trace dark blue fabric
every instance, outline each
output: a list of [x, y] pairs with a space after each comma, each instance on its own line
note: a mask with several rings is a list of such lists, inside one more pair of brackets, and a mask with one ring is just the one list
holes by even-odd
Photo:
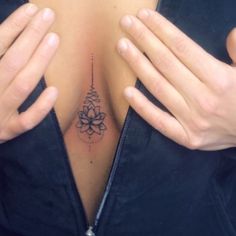
[[[101, 213], [95, 235], [102, 236], [131, 236], [135, 235], [146, 236], [236, 236], [236, 148], [214, 152], [192, 151], [178, 145], [166, 138], [151, 127], [130, 109], [126, 121], [116, 158], [114, 177]], [[79, 195], [76, 190], [55, 111], [53, 109], [48, 116], [34, 129], [0, 146], [0, 236], [7, 236], [15, 235], [30, 236], [53, 235], [62, 236], [84, 236], [87, 226]], [[160, 12], [172, 21], [210, 53], [220, 60], [230, 63], [225, 47], [225, 40], [228, 33], [236, 24], [236, 0], [162, 0], [160, 7]], [[0, 0], [0, 22], [25, 1]], [[45, 82], [43, 77], [37, 87], [18, 110], [23, 111], [33, 103], [45, 87]], [[137, 85], [155, 104], [160, 105], [145, 89], [139, 81]]]

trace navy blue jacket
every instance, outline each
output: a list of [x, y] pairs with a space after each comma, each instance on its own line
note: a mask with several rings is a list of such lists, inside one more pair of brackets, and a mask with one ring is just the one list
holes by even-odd
[[[96, 236], [212, 236], [236, 236], [236, 148], [212, 152], [192, 151], [178, 145], [165, 137], [151, 127], [131, 109], [129, 109], [116, 153], [106, 190], [97, 215], [93, 230]], [[53, 109], [43, 121], [35, 128], [13, 140], [0, 145], [0, 236], [84, 236], [88, 228], [80, 197], [76, 189], [58, 120]], [[225, 40], [228, 33], [236, 24], [236, 0], [162, 0], [158, 10], [173, 22], [209, 52], [222, 61], [230, 63], [225, 46]], [[0, 0], [0, 23], [10, 14], [26, 0]], [[26, 110], [36, 99], [46, 86], [43, 77], [35, 89], [19, 109], [20, 112]], [[147, 92], [141, 83], [137, 81], [137, 87], [159, 106], [158, 102]]]

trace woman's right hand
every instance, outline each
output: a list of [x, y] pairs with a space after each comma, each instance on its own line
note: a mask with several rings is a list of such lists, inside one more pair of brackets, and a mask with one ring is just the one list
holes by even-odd
[[41, 122], [55, 104], [57, 98], [58, 92], [55, 87], [48, 87], [44, 90], [36, 101], [25, 111], [19, 114], [18, 109], [19, 107], [34, 89], [43, 75], [58, 47], [59, 43], [59, 38], [57, 34], [48, 31], [54, 20], [54, 12], [47, 8], [40, 11], [34, 4], [28, 3], [21, 6], [6, 19], [0, 26], [0, 143], [3, 143], [31, 129]]

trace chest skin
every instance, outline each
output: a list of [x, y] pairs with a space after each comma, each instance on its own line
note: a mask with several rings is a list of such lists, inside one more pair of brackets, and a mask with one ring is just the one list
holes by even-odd
[[[160, 235], [171, 236], [175, 235], [188, 236], [231, 236], [236, 235], [235, 227], [236, 223], [236, 186], [236, 149], [209, 152], [193, 151], [180, 146], [159, 133], [130, 109], [127, 118], [121, 140], [100, 210], [93, 230], [96, 236], [129, 236], [138, 235], [153, 236]], [[88, 228], [81, 203], [69, 166], [68, 159], [66, 155], [54, 112], [52, 112], [36, 128], [7, 143], [0, 145], [0, 235], [9, 236], [40, 236], [44, 235], [71, 236], [85, 235]], [[236, 24], [235, 0], [224, 1], [220, 0], [161, 0], [158, 11], [179, 27], [207, 51], [217, 58], [224, 62], [231, 63], [225, 47], [225, 40], [228, 34]], [[0, 21], [4, 20], [10, 13], [26, 1], [20, 0], [0, 0]], [[36, 99], [45, 87], [42, 79], [30, 97], [20, 106], [19, 111], [25, 111]], [[161, 106], [141, 84], [137, 82], [137, 87], [153, 102]]]
[[[56, 55], [44, 75], [47, 86], [56, 86], [59, 91], [59, 97], [55, 106], [55, 109], [62, 133], [63, 133], [67, 151], [76, 184], [81, 196], [89, 222], [93, 222], [92, 221], [105, 186], [112, 163], [118, 141], [128, 108], [128, 104], [125, 101], [122, 95], [123, 90], [126, 86], [135, 84], [136, 78], [133, 73], [122, 60], [116, 51], [116, 44], [123, 34], [119, 26], [119, 21], [121, 17], [127, 13], [135, 14], [140, 8], [147, 7], [156, 10], [157, 0], [133, 0], [128, 2], [124, 0], [114, 0], [110, 1], [98, 0], [96, 5], [92, 0], [79, 1], [75, 0], [66, 1], [62, 0], [30, 0], [41, 8], [50, 7], [56, 12], [56, 19], [50, 30], [59, 34], [60, 38], [60, 47]], [[92, 110], [87, 100], [91, 99], [91, 91], [99, 100], [99, 102], [94, 101], [93, 106], [97, 108]]]

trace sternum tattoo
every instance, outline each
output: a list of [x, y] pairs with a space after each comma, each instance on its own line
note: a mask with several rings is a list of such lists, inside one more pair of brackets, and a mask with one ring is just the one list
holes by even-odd
[[89, 144], [90, 149], [91, 148], [91, 144], [96, 143], [97, 143], [103, 139], [105, 131], [107, 130], [107, 128], [105, 124], [106, 117], [106, 113], [101, 111], [101, 104], [100, 106], [101, 101], [97, 92], [95, 88], [94, 81], [94, 57], [95, 56], [91, 55], [91, 83], [90, 88], [84, 100], [83, 105], [83, 110], [80, 110], [77, 112], [78, 120], [75, 127], [79, 128], [79, 132], [81, 140]]

